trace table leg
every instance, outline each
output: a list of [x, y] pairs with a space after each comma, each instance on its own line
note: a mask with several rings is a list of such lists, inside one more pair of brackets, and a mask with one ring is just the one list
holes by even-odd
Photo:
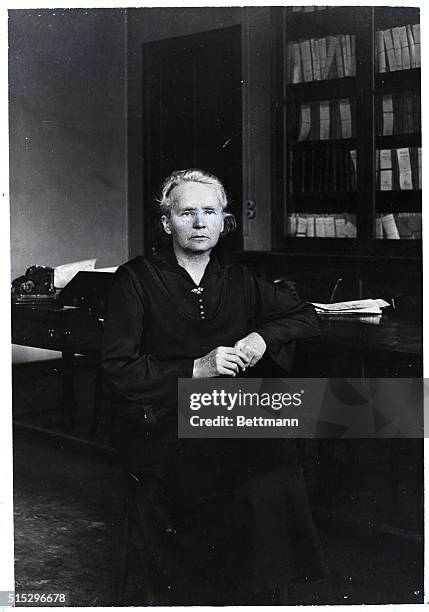
[[63, 424], [65, 431], [69, 431], [73, 429], [75, 422], [76, 403], [74, 385], [74, 353], [66, 352], [62, 352], [62, 389], [61, 410], [63, 418]]
[[101, 364], [99, 363], [97, 364], [96, 373], [95, 391], [94, 400], [94, 408], [92, 421], [89, 436], [92, 441], [95, 436], [99, 423], [101, 416], [102, 400], [103, 402], [102, 393], [102, 373]]

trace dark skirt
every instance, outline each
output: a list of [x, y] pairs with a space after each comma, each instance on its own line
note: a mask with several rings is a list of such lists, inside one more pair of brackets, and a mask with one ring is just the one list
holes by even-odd
[[178, 439], [175, 423], [152, 428], [137, 414], [117, 417], [115, 429], [116, 444], [126, 471], [137, 476], [136, 498], [140, 527], [137, 545], [142, 547], [155, 590], [172, 593], [172, 603], [195, 605], [224, 605], [238, 603], [250, 595], [272, 590], [292, 582], [320, 578], [325, 574], [320, 542], [313, 522], [301, 469], [298, 463], [294, 440], [261, 439]]

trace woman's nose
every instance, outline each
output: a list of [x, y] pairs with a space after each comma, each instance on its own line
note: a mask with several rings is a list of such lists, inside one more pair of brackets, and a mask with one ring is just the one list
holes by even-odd
[[194, 218], [194, 227], [203, 227], [205, 226], [205, 222], [204, 215], [202, 212], [197, 212]]

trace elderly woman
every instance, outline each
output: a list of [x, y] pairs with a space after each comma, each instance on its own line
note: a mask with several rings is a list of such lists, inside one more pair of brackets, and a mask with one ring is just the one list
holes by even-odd
[[128, 470], [139, 480], [137, 499], [150, 581], [157, 594], [156, 604], [201, 604], [280, 603], [279, 592], [291, 581], [319, 577], [322, 573], [319, 542], [311, 518], [302, 477], [296, 458], [293, 440], [186, 440], [177, 438], [177, 378], [190, 378], [247, 375], [258, 362], [278, 363], [286, 372], [292, 363], [292, 341], [319, 334], [317, 318], [311, 305], [302, 302], [286, 288], [280, 287], [237, 264], [221, 265], [214, 250], [225, 228], [227, 197], [219, 179], [198, 169], [173, 172], [164, 182], [160, 202], [162, 226], [172, 241], [151, 258], [138, 257], [118, 268], [106, 315], [102, 359], [105, 376], [117, 400], [116, 443]]

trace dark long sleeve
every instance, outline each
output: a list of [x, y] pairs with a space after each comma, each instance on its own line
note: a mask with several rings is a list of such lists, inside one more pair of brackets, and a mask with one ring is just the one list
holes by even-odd
[[102, 348], [102, 364], [105, 380], [118, 397], [135, 403], [172, 405], [177, 397], [177, 378], [182, 377], [192, 377], [193, 360], [188, 358], [159, 360], [154, 354], [141, 354], [141, 342], [145, 321], [144, 304], [138, 289], [131, 275], [126, 269], [120, 268], [116, 274], [106, 312]]
[[320, 335], [320, 327], [318, 317], [312, 305], [299, 299], [299, 297], [286, 286], [272, 281], [261, 276], [252, 274], [249, 279], [250, 297], [254, 314], [254, 331], [260, 334], [266, 343], [267, 351], [274, 360], [288, 371], [293, 358], [294, 346], [293, 341], [301, 339], [314, 337]]

